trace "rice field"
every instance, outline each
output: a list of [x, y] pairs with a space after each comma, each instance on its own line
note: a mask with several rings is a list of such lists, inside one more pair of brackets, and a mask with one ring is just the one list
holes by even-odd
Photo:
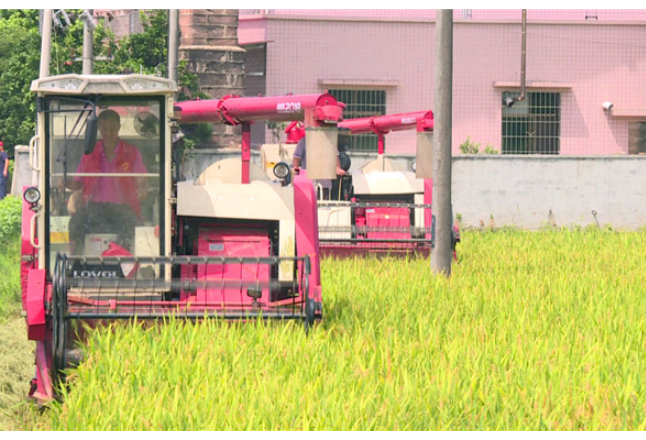
[[52, 430], [642, 430], [646, 428], [646, 265], [644, 261], [646, 233], [576, 228], [536, 232], [500, 231], [463, 231], [459, 260], [449, 279], [431, 274], [428, 259], [385, 259], [323, 260], [322, 269], [324, 288], [324, 321], [308, 335], [297, 323], [227, 323], [210, 321], [195, 325], [173, 320], [155, 328], [117, 326], [111, 331], [97, 331], [88, 344], [89, 359], [71, 374], [71, 384], [62, 404], [54, 405], [47, 415]]

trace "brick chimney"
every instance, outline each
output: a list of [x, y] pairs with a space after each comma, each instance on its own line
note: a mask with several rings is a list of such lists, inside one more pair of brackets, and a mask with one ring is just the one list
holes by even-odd
[[[179, 13], [180, 42], [179, 51], [179, 59], [188, 61], [188, 70], [198, 75], [201, 90], [213, 98], [220, 98], [227, 95], [242, 95], [244, 91], [244, 72], [245, 50], [238, 46], [238, 9], [181, 9]], [[207, 148], [220, 147], [228, 147], [230, 143], [240, 144], [240, 127], [233, 127], [222, 124], [214, 124], [212, 144], [202, 146]]]

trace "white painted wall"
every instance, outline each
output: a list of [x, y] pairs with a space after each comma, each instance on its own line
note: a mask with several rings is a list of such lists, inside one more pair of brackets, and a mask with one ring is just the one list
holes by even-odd
[[[476, 156], [454, 156], [452, 172], [452, 202], [454, 215], [461, 215], [461, 227], [472, 227], [489, 226], [492, 218], [496, 227], [512, 226], [533, 230], [552, 224], [562, 227], [574, 226], [607, 225], [620, 230], [634, 230], [646, 227], [646, 156], [624, 155], [600, 156], [540, 156], [474, 155]], [[219, 159], [238, 156], [239, 150], [195, 150], [186, 155], [183, 171], [184, 178], [188, 180], [196, 178], [208, 165]], [[12, 194], [22, 195], [22, 186], [30, 184], [31, 174], [28, 169], [28, 148], [16, 148], [17, 165]], [[351, 172], [376, 156], [368, 154], [353, 155]], [[392, 159], [409, 163], [415, 158], [408, 155], [388, 155]], [[260, 154], [254, 150], [251, 160], [260, 165]]]

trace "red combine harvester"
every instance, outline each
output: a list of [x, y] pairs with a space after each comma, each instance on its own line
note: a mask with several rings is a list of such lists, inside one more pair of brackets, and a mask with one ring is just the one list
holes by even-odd
[[[313, 153], [322, 157], [319, 175], [328, 176], [335, 173], [337, 127], [344, 106], [328, 94], [263, 98], [235, 98], [174, 103], [175, 83], [167, 79], [137, 75], [64, 75], [38, 79], [31, 84], [37, 96], [37, 133], [30, 143], [30, 159], [35, 184], [24, 190], [21, 273], [23, 307], [26, 313], [28, 338], [36, 342], [36, 372], [30, 395], [42, 403], [55, 398], [66, 368], [78, 364], [83, 355], [77, 347], [86, 327], [135, 318], [145, 322], [173, 316], [197, 320], [207, 317], [238, 319], [271, 318], [301, 320], [308, 327], [322, 317], [322, 307], [316, 199], [312, 181], [296, 178], [291, 186], [288, 165], [276, 165], [276, 179], [271, 179], [258, 166], [250, 163], [249, 124], [257, 120], [304, 121]], [[207, 121], [242, 126], [243, 146], [240, 159], [227, 159], [210, 165], [195, 181], [175, 182], [172, 177], [172, 140], [181, 124]]]
[[[434, 242], [434, 233], [432, 209], [432, 151], [431, 138], [433, 130], [433, 111], [414, 112], [345, 120], [340, 123], [338, 128], [348, 130], [352, 134], [375, 133], [378, 137], [378, 154], [376, 159], [362, 166], [359, 170], [336, 179], [331, 192], [333, 200], [318, 200], [320, 246], [322, 255], [346, 256], [369, 253], [378, 254], [402, 255], [412, 253], [428, 256]], [[417, 129], [417, 157], [411, 169], [385, 155], [385, 136], [390, 132]], [[454, 226], [452, 238], [454, 259], [456, 258], [456, 245], [459, 240], [459, 230]], [[288, 138], [298, 138], [297, 128], [291, 125], [288, 129]]]

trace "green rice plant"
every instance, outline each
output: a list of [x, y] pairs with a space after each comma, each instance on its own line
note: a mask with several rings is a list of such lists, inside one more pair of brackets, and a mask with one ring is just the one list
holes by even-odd
[[0, 431], [32, 430], [45, 421], [35, 406], [30, 405], [26, 398], [29, 391], [29, 381], [34, 375], [34, 343], [26, 338], [26, 327], [24, 318], [17, 316], [12, 319], [0, 320], [0, 380]]
[[642, 430], [646, 428], [646, 274], [642, 260], [646, 234], [599, 229], [581, 230], [557, 229], [538, 232], [476, 230], [464, 231], [459, 249], [461, 257], [450, 278], [432, 275], [428, 259], [363, 258], [323, 261], [324, 319], [307, 337], [300, 323], [270, 322], [229, 323], [211, 320], [195, 324], [174, 319], [157, 326], [115, 324], [94, 332], [87, 345], [88, 359], [70, 374], [70, 389], [50, 413], [50, 428], [56, 430]]
[[20, 430], [35, 426], [40, 422], [38, 413], [24, 403], [29, 389], [29, 380], [33, 374], [33, 342], [27, 340], [25, 319], [19, 315], [22, 309], [21, 298], [20, 267], [20, 225], [21, 203], [16, 197], [8, 196], [0, 202], [0, 395], [0, 430]]

